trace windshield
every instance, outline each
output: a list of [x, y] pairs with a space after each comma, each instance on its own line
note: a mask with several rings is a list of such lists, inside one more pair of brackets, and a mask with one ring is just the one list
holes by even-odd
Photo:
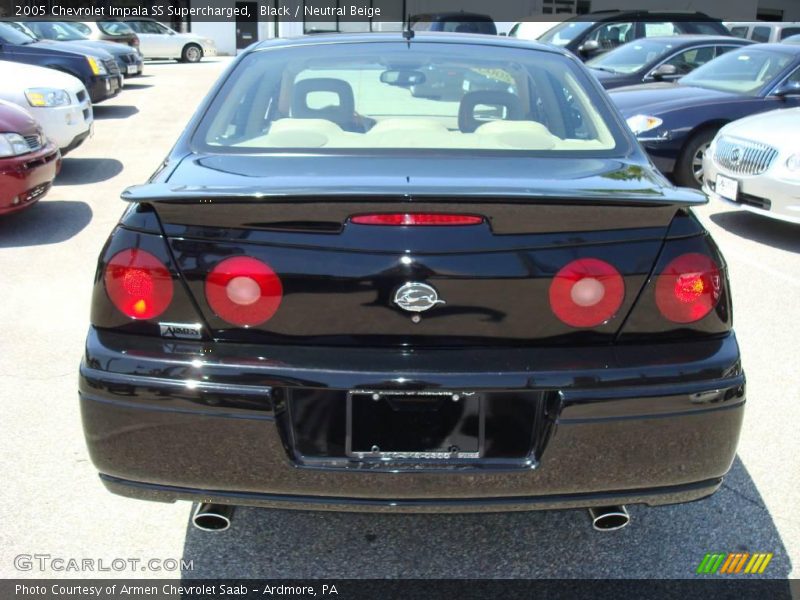
[[129, 35], [134, 33], [130, 26], [125, 23], [117, 21], [97, 21], [98, 28], [104, 33], [111, 36], [118, 36]]
[[668, 53], [676, 46], [673, 42], [642, 40], [629, 43], [615, 49], [590, 60], [586, 64], [590, 67], [622, 74], [629, 74], [637, 71]]
[[565, 22], [557, 25], [543, 34], [538, 40], [550, 43], [560, 46], [565, 46], [581, 35], [595, 23], [587, 21], [573, 21], [571, 22]]
[[506, 151], [593, 151], [614, 149], [617, 142], [608, 125], [612, 120], [583, 73], [566, 58], [547, 52], [495, 47], [417, 42], [409, 45], [393, 43], [330, 44], [321, 53], [319, 45], [255, 52], [246, 57], [218, 93], [195, 138], [208, 151], [240, 152], [273, 149], [426, 149]]
[[792, 56], [779, 52], [748, 47], [727, 53], [698, 68], [678, 81], [682, 84], [753, 96], [757, 95], [761, 89], [775, 81], [777, 77], [793, 60]]
[[19, 45], [28, 44], [36, 41], [36, 39], [28, 35], [6, 23], [0, 22], [0, 42]]
[[33, 31], [38, 38], [61, 41], [71, 41], [86, 40], [87, 38], [76, 29], [67, 23], [59, 22], [35, 21], [26, 21], [25, 25]]

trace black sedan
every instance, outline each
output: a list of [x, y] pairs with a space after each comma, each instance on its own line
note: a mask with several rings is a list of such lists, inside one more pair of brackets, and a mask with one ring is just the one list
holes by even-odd
[[800, 106], [800, 46], [789, 44], [757, 44], [728, 52], [673, 83], [663, 82], [613, 89], [609, 94], [644, 147], [660, 170], [681, 185], [699, 188], [702, 183], [702, 160], [703, 154], [718, 130], [726, 123], [749, 115], [780, 108]]
[[[153, 178], [124, 192], [128, 207], [100, 254], [79, 389], [86, 441], [104, 484], [115, 493], [148, 500], [200, 502], [194, 522], [205, 529], [226, 528], [235, 504], [310, 509], [401, 511], [473, 511], [592, 507], [596, 528], [618, 528], [628, 522], [624, 503], [666, 504], [694, 500], [715, 492], [732, 463], [744, 409], [744, 377], [731, 320], [731, 299], [725, 260], [690, 208], [708, 201], [700, 192], [676, 188], [656, 171], [596, 80], [573, 55], [551, 46], [487, 36], [385, 33], [319, 36], [262, 42], [241, 53], [207, 97]], [[457, 100], [433, 100], [410, 93], [429, 73], [466, 70], [481, 74]]]
[[731, 50], [754, 43], [746, 40], [725, 36], [680, 35], [649, 38], [628, 43], [590, 60], [586, 64], [604, 87], [608, 89], [658, 81], [674, 81], [687, 74], [696, 68]]

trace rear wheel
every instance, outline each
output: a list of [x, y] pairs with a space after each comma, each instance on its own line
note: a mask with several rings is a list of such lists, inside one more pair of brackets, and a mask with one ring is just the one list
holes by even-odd
[[703, 186], [703, 156], [717, 132], [717, 129], [708, 128], [693, 135], [680, 155], [676, 164], [675, 175], [675, 180], [679, 185], [699, 189]]
[[200, 61], [203, 56], [203, 52], [200, 46], [193, 44], [188, 44], [183, 48], [181, 62], [195, 63]]

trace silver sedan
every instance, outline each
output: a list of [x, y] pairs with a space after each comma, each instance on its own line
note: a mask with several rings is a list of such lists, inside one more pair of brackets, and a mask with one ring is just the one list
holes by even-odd
[[772, 218], [800, 224], [800, 146], [797, 142], [800, 137], [800, 107], [771, 111], [732, 122], [721, 129], [705, 153], [703, 158], [704, 174], [703, 189], [711, 199]]

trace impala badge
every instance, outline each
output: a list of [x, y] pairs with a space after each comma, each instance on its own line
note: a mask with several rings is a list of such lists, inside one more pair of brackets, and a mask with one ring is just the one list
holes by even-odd
[[431, 286], [423, 283], [415, 282], [409, 282], [400, 287], [395, 294], [394, 299], [394, 303], [402, 309], [411, 312], [422, 312], [428, 310], [438, 304], [445, 304], [444, 300], [439, 299], [437, 291]]
[[202, 339], [202, 325], [194, 323], [163, 323], [159, 323], [161, 336], [168, 338], [195, 339]]

